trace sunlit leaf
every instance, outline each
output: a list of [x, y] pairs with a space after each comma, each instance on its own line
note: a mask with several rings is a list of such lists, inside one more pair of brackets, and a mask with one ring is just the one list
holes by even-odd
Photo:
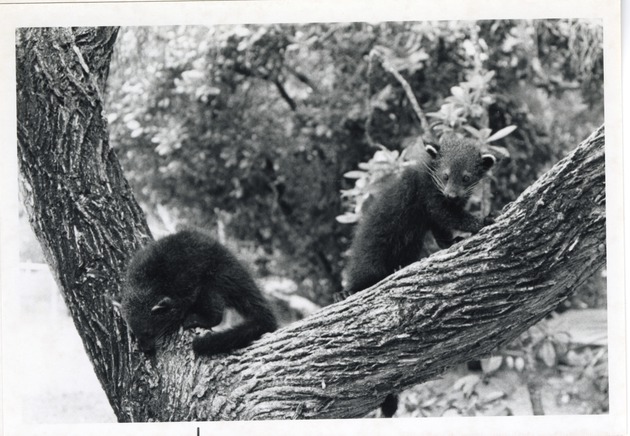
[[489, 393], [482, 398], [482, 402], [485, 403], [489, 403], [505, 397], [507, 393], [500, 391], [496, 390], [498, 391], [493, 391]]
[[469, 125], [464, 125], [461, 127], [470, 133], [476, 138], [480, 138], [481, 136], [481, 132], [477, 129]]
[[341, 194], [342, 198], [352, 197], [360, 194], [361, 192], [360, 190], [356, 189], [350, 189], [348, 190], [341, 190]]
[[204, 73], [200, 71], [196, 70], [189, 70], [181, 73], [182, 78], [185, 80], [191, 81], [198, 80], [204, 78]]
[[344, 174], [344, 177], [354, 179], [358, 179], [366, 176], [369, 174], [366, 172], [357, 170], [353, 170]]
[[479, 375], [474, 374], [470, 374], [459, 379], [454, 383], [453, 388], [456, 390], [461, 390], [465, 396], [470, 396], [474, 392], [475, 388], [481, 379]]
[[487, 138], [489, 137], [491, 133], [491, 129], [487, 128], [483, 128], [485, 129], [481, 129], [480, 134], [480, 139], [487, 142]]
[[142, 127], [138, 127], [138, 128], [133, 130], [130, 135], [131, 138], [136, 138], [143, 134], [144, 129]]
[[485, 374], [489, 374], [499, 369], [501, 365], [503, 360], [503, 356], [492, 356], [492, 357], [481, 359], [482, 370]]
[[510, 369], [514, 368], [514, 358], [511, 356], [506, 356], [505, 360], [506, 362], [507, 367]]
[[140, 128], [141, 125], [140, 124], [137, 120], [133, 119], [132, 119], [126, 122], [127, 129], [132, 130], [132, 131], [137, 129]]
[[428, 112], [430, 113], [426, 113], [426, 115], [427, 117], [445, 119], [446, 117], [446, 115], [442, 112]]
[[450, 90], [453, 96], [462, 101], [465, 101], [466, 97], [466, 93], [462, 87], [458, 86], [452, 86]]
[[551, 341], [546, 340], [542, 343], [540, 348], [538, 352], [538, 357], [540, 357], [547, 367], [553, 367], [556, 365], [557, 357], [555, 349]]
[[489, 145], [488, 148], [498, 154], [502, 157], [504, 158], [508, 158], [510, 157], [510, 153], [509, 152], [506, 148], [492, 145]]
[[396, 150], [390, 150], [384, 149], [376, 152], [373, 158], [374, 163], [375, 162], [389, 162], [394, 161], [398, 158], [399, 154], [400, 153]]
[[504, 137], [508, 135], [514, 131], [517, 127], [517, 126], [512, 125], [499, 130], [489, 137], [486, 141], [486, 142], [490, 142], [495, 141]]
[[341, 223], [346, 224], [356, 223], [357, 222], [359, 218], [357, 214], [348, 212], [342, 215], [336, 216], [336, 220]]

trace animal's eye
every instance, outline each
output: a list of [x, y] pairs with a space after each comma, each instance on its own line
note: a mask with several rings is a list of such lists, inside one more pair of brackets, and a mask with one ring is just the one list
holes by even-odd
[[465, 183], [469, 183], [470, 181], [470, 177], [469, 175], [465, 175], [462, 177], [462, 181]]
[[448, 173], [444, 173], [443, 176], [443, 178], [446, 182], [449, 178], [449, 174]]

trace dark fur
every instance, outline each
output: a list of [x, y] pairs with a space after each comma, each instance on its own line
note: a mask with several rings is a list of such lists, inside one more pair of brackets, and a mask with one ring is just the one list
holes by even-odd
[[150, 243], [135, 254], [128, 267], [122, 302], [122, 314], [135, 337], [141, 350], [152, 351], [158, 338], [177, 329], [182, 325], [186, 328], [201, 327], [209, 329], [221, 323], [225, 307], [233, 308], [245, 318], [241, 324], [224, 331], [197, 336], [192, 340], [195, 353], [207, 355], [223, 353], [246, 346], [264, 333], [274, 331], [277, 327], [276, 320], [266, 301], [248, 272], [231, 252], [207, 235], [197, 231], [185, 230]]
[[[358, 225], [351, 248], [351, 254], [347, 267], [347, 282], [343, 295], [344, 297], [369, 287], [401, 268], [419, 260], [425, 236], [428, 231], [432, 232], [440, 248], [446, 248], [453, 243], [453, 229], [475, 233], [484, 226], [485, 222], [466, 211], [465, 206], [474, 188], [496, 161], [493, 155], [482, 152], [479, 144], [472, 140], [458, 138], [454, 136], [445, 136], [439, 145], [426, 145], [426, 159], [404, 169], [401, 174], [394, 176], [376, 197], [368, 205]], [[392, 416], [397, 408], [397, 395], [389, 394], [381, 407], [385, 416]], [[464, 181], [464, 176], [468, 177], [469, 181]]]
[[[452, 137], [447, 137], [438, 145], [427, 145], [427, 161], [414, 164], [404, 169], [401, 174], [394, 176], [364, 211], [353, 240], [347, 271], [346, 295], [352, 294], [371, 286], [395, 271], [418, 260], [426, 232], [431, 230], [440, 248], [447, 248], [453, 241], [453, 229], [475, 233], [484, 226], [484, 221], [467, 212], [464, 208], [473, 188], [482, 178], [495, 161], [487, 154], [483, 154], [478, 144], [471, 140]], [[467, 184], [461, 180], [465, 173], [471, 178]], [[438, 186], [436, 179], [441, 179], [444, 186]], [[449, 175], [448, 181], [442, 181], [447, 171]]]

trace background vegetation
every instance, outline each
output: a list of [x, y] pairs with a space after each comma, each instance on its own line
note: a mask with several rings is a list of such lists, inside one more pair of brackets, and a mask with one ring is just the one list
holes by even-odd
[[[374, 142], [399, 152], [423, 132], [399, 82], [377, 62], [370, 62], [369, 55], [374, 48], [407, 80], [425, 112], [437, 114], [429, 120], [496, 131], [511, 124], [519, 129], [498, 143], [510, 151], [511, 161], [498, 166], [493, 178], [493, 210], [500, 209], [603, 121], [602, 33], [598, 23], [570, 21], [489, 21], [469, 22], [350, 24], [127, 28], [120, 35], [110, 75], [108, 109], [112, 141], [145, 211], [172, 228], [173, 223], [190, 224], [224, 232], [227, 240], [248, 252], [260, 276], [273, 274], [294, 279], [305, 296], [324, 304], [330, 302], [331, 290], [340, 289], [344, 257], [353, 229], [334, 220], [345, 211], [340, 192], [354, 183], [341, 177], [377, 152], [366, 136], [366, 125]], [[452, 96], [451, 89], [465, 82], [471, 91]]]
[[[127, 28], [121, 31], [111, 69], [107, 99], [111, 141], [157, 236], [183, 225], [206, 227], [248, 259], [260, 278], [274, 276], [293, 280], [297, 293], [320, 305], [327, 305], [342, 285], [342, 272], [352, 233], [353, 214], [369, 186], [355, 170], [374, 171], [366, 162], [388, 162], [392, 171], [425, 131], [402, 84], [407, 82], [435, 131], [451, 130], [483, 139], [505, 127], [516, 126], [516, 131], [494, 142], [510, 153], [494, 171], [487, 191], [493, 195], [474, 207], [498, 211], [603, 122], [603, 60], [601, 23], [570, 20], [520, 21], [365, 23], [191, 27]], [[575, 377], [583, 378], [588, 367], [588, 391], [603, 394], [595, 400], [589, 397], [586, 413], [607, 411], [606, 353], [600, 354], [602, 343], [592, 341], [579, 345], [545, 325], [483, 362], [483, 376], [458, 375], [451, 391], [441, 400], [436, 393], [423, 400], [423, 390], [407, 400], [413, 413], [442, 414], [451, 409], [463, 414], [484, 413], [487, 408], [477, 392], [499, 368], [518, 376], [534, 395], [540, 390], [528, 375], [544, 369], [562, 381], [568, 373], [572, 378], [555, 391], [574, 388]], [[557, 311], [605, 308], [604, 271]], [[580, 319], [590, 316], [601, 329], [601, 312], [580, 312]], [[493, 406], [504, 397], [490, 392]], [[582, 399], [580, 391], [568, 399]], [[342, 177], [353, 170], [354, 177]]]

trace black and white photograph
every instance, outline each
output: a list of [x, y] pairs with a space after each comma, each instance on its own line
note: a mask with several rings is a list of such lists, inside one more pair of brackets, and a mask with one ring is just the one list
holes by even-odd
[[472, 3], [454, 0], [421, 8], [416, 3], [372, 0], [363, 3], [269, 2], [174, 2], [6, 5], [2, 59], [12, 60], [0, 70], [3, 101], [2, 166], [3, 203], [1, 238], [3, 425], [6, 434], [287, 434], [627, 434], [627, 361], [623, 234], [620, 1], [532, 3], [530, 9], [514, 2], [466, 13]]

